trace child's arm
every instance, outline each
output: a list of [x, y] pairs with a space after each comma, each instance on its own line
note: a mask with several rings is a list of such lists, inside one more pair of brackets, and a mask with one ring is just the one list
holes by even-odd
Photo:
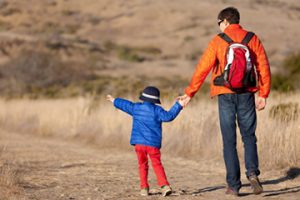
[[119, 98], [114, 98], [110, 95], [107, 95], [107, 100], [112, 102], [116, 108], [117, 108], [129, 114], [130, 115], [132, 115], [133, 111], [133, 105], [135, 104], [127, 100]]
[[159, 112], [159, 117], [161, 121], [165, 122], [169, 122], [175, 119], [179, 113], [182, 109], [183, 108], [181, 103], [183, 102], [176, 102], [169, 111], [165, 111], [162, 107]]

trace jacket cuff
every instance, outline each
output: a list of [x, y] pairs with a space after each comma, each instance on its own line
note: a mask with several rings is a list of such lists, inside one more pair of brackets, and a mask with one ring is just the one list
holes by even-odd
[[191, 98], [194, 96], [194, 95], [189, 92], [187, 87], [185, 90], [185, 94]]
[[182, 107], [178, 101], [176, 101], [175, 105], [177, 105], [181, 110], [183, 107], [183, 105]]
[[258, 96], [266, 99], [269, 97], [266, 95], [260, 95]]
[[259, 93], [258, 96], [261, 97], [265, 98], [266, 100], [268, 98], [268, 94], [263, 94]]
[[115, 98], [113, 104], [117, 109], [118, 107], [119, 98]]

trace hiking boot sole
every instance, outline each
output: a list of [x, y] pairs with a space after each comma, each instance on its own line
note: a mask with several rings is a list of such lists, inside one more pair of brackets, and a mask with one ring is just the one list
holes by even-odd
[[257, 178], [250, 178], [249, 180], [251, 185], [253, 189], [253, 193], [257, 195], [262, 193], [263, 191], [262, 185], [260, 183]]

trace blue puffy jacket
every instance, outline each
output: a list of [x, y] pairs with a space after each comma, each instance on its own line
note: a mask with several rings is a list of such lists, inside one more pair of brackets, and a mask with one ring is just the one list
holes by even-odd
[[127, 113], [133, 117], [133, 123], [130, 144], [133, 145], [137, 144], [155, 147], [157, 148], [161, 148], [162, 136], [162, 122], [167, 122], [171, 121], [176, 118], [180, 111], [181, 111], [182, 107], [177, 101], [168, 112], [161, 107], [152, 103], [146, 102], [142, 102], [134, 103], [124, 99], [116, 98], [114, 101], [114, 106], [119, 109]]

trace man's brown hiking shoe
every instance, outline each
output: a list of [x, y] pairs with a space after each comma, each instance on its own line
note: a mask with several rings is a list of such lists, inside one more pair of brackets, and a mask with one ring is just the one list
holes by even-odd
[[250, 183], [253, 190], [253, 193], [257, 195], [262, 193], [263, 192], [263, 188], [257, 176], [256, 175], [252, 175], [248, 177], [248, 179]]
[[239, 196], [239, 192], [229, 187], [227, 187], [227, 189], [225, 193], [226, 194], [228, 195]]

